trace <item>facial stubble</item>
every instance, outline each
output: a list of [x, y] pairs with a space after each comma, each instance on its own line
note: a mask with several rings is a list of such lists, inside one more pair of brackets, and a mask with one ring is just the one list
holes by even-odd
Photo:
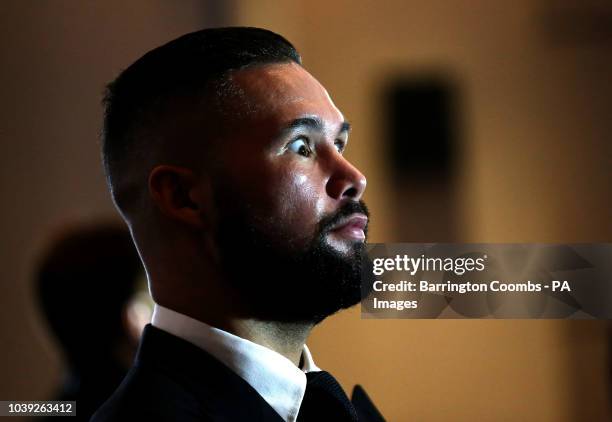
[[355, 213], [370, 215], [364, 202], [351, 201], [346, 203], [334, 214], [321, 219], [311, 240], [304, 247], [296, 248], [281, 227], [260, 224], [269, 217], [259, 215], [251, 206], [242, 202], [242, 206], [236, 206], [236, 196], [232, 195], [231, 204], [221, 198], [229, 197], [224, 194], [218, 201], [220, 211], [217, 238], [222, 270], [228, 287], [234, 290], [242, 301], [241, 307], [248, 317], [269, 321], [316, 324], [338, 311], [356, 305], [361, 299], [361, 285], [363, 277], [368, 277], [369, 260], [365, 242], [347, 240], [351, 244], [346, 252], [340, 252], [329, 244], [327, 240], [332, 227], [343, 218]]

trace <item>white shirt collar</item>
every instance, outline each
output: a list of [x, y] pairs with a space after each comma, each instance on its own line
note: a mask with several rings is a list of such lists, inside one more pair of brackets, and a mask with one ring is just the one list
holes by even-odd
[[256, 390], [265, 401], [287, 422], [295, 422], [306, 388], [306, 372], [320, 371], [313, 361], [312, 356], [305, 344], [302, 355], [302, 369], [298, 368], [288, 359], [282, 355], [270, 349], [217, 328], [162, 306], [155, 305], [152, 321], [152, 325], [196, 345], [210, 354], [230, 368]]

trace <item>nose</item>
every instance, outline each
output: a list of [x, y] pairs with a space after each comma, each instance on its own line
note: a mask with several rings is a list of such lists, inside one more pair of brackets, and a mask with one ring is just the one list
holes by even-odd
[[326, 185], [327, 194], [331, 197], [337, 200], [350, 200], [359, 201], [364, 193], [366, 187], [367, 181], [364, 175], [343, 156], [336, 153], [330, 167], [331, 173]]

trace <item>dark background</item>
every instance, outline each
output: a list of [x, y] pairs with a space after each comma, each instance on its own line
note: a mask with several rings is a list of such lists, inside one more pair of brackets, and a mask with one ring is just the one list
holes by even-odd
[[[180, 1], [145, 0], [117, 1], [4, 1], [0, 5], [1, 89], [2, 188], [0, 278], [0, 399], [48, 399], [61, 376], [62, 362], [33, 299], [32, 280], [34, 264], [51, 230], [68, 221], [87, 221], [115, 215], [99, 163], [98, 138], [101, 116], [100, 97], [104, 84], [146, 51], [183, 33], [207, 26], [228, 24], [262, 26], [286, 35], [303, 54], [305, 66], [323, 83], [354, 128], [347, 155], [368, 177], [367, 201], [372, 211], [371, 241], [546, 242], [611, 242], [612, 234], [610, 218], [612, 170], [612, 7], [609, 1], [479, 0], [383, 1]], [[601, 321], [370, 321], [360, 321], [358, 308], [331, 318], [316, 330], [309, 343], [319, 366], [331, 370], [348, 390], [358, 381], [363, 384], [389, 420], [609, 421], [609, 323]]]

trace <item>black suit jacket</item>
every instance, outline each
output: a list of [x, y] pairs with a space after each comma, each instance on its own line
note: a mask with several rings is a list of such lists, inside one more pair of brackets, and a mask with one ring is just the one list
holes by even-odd
[[[152, 420], [163, 422], [168, 421], [225, 421], [282, 422], [283, 420], [275, 411], [249, 384], [218, 360], [203, 350], [184, 340], [156, 328], [148, 324], [144, 330], [138, 352], [133, 366], [117, 390], [109, 399], [93, 416], [92, 422], [129, 421]], [[297, 420], [322, 420], [321, 415], [334, 413], [338, 415], [338, 402], [350, 403], [337, 383], [331, 389], [335, 397], [331, 401], [322, 396], [309, 398], [315, 401], [315, 412], [311, 406], [310, 411]], [[357, 408], [361, 420], [379, 420], [365, 417]], [[338, 421], [345, 420], [343, 413], [342, 417], [334, 416], [333, 420]], [[346, 420], [355, 420], [351, 419], [346, 414]], [[330, 413], [325, 413], [328, 406]]]
[[282, 422], [283, 420], [251, 386], [222, 363], [203, 350], [188, 342], [156, 328], [151, 325], [146, 325], [134, 364], [119, 387], [109, 399], [92, 417], [92, 421], [97, 422], [150, 420], [159, 421], [258, 421]]

